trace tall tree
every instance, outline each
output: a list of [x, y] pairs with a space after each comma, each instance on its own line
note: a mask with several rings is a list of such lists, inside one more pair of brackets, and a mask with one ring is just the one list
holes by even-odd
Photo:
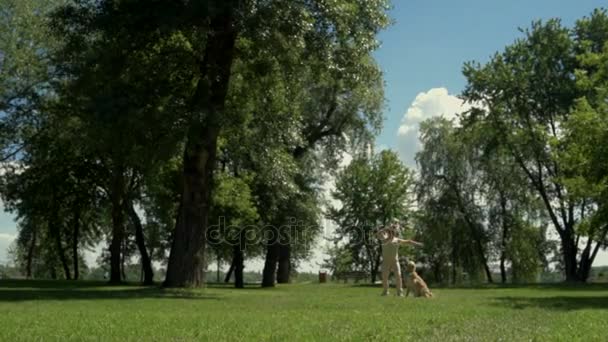
[[0, 146], [1, 150], [0, 160], [5, 161], [18, 159], [20, 153], [27, 143], [29, 137], [37, 131], [31, 128], [35, 123], [37, 110], [42, 102], [46, 101], [53, 94], [50, 90], [52, 81], [56, 74], [50, 59], [60, 42], [50, 34], [47, 25], [48, 21], [47, 15], [65, 1], [59, 0], [46, 1], [42, 0], [1, 0], [0, 5], [0, 58], [0, 112], [2, 116], [0, 120]]
[[[572, 116], [572, 109], [578, 98], [587, 94], [576, 84], [580, 74], [575, 71], [582, 68], [588, 73], [594, 73], [595, 69], [586, 67], [577, 56], [583, 52], [596, 50], [605, 45], [608, 38], [606, 11], [596, 11], [590, 17], [580, 20], [572, 30], [563, 27], [558, 20], [551, 20], [545, 23], [538, 22], [525, 32], [525, 36], [506, 48], [504, 52], [497, 54], [485, 65], [470, 63], [465, 65], [464, 73], [469, 82], [463, 96], [469, 101], [480, 103], [482, 107], [468, 114], [468, 120], [483, 120], [491, 124], [499, 142], [504, 145], [526, 176], [529, 184], [541, 199], [553, 227], [559, 236], [567, 281], [578, 282], [586, 280], [595, 256], [592, 251], [602, 244], [601, 237], [584, 230], [584, 218], [597, 210], [596, 198], [571, 196], [576, 193], [581, 194], [576, 183], [564, 182], [564, 178], [573, 178], [579, 171], [574, 170], [558, 156], [569, 149], [569, 141], [564, 138], [563, 128]], [[586, 239], [586, 246], [581, 250], [578, 244]]]
[[[371, 54], [378, 46], [376, 34], [390, 23], [386, 12], [388, 1], [344, 1], [339, 3], [314, 6], [306, 9], [315, 19], [313, 30], [304, 36], [305, 49], [300, 58], [306, 67], [300, 70], [289, 80], [291, 88], [297, 89], [295, 96], [290, 101], [288, 109], [296, 119], [295, 129], [299, 136], [299, 140], [290, 152], [293, 159], [302, 165], [316, 163], [319, 168], [335, 169], [337, 160], [350, 144], [368, 144], [381, 125], [381, 111], [383, 103], [383, 92], [382, 75]], [[273, 287], [276, 273], [278, 283], [288, 283], [294, 246], [287, 241], [268, 241], [263, 285]], [[303, 194], [310, 190], [310, 184], [298, 182]], [[337, 10], [342, 4], [352, 10], [348, 11]], [[282, 226], [288, 222], [276, 222], [272, 225]], [[299, 176], [306, 178], [311, 174]]]
[[361, 267], [370, 273], [370, 279], [373, 283], [376, 279], [380, 263], [381, 248], [380, 242], [375, 239], [375, 229], [379, 226], [385, 226], [393, 220], [405, 221], [410, 218], [413, 192], [413, 176], [410, 170], [400, 162], [397, 155], [390, 151], [383, 151], [376, 155], [357, 157], [342, 171], [338, 175], [336, 182], [336, 189], [331, 196], [341, 204], [340, 208], [330, 207], [328, 217], [337, 224], [335, 244], [342, 243], [349, 252], [355, 265]]
[[467, 230], [466, 235], [471, 241], [474, 253], [471, 259], [477, 261], [469, 264], [474, 267], [468, 271], [473, 272], [476, 266], [482, 266], [486, 277], [489, 282], [493, 281], [489, 263], [490, 255], [488, 245], [489, 240], [488, 233], [483, 224], [483, 213], [480, 209], [479, 203], [481, 188], [479, 182], [479, 172], [470, 161], [475, 152], [474, 147], [463, 143], [463, 136], [456, 131], [453, 122], [444, 118], [434, 118], [421, 123], [420, 132], [421, 141], [424, 147], [422, 151], [417, 154], [416, 159], [420, 167], [419, 196], [422, 203], [429, 200], [433, 201], [436, 194], [443, 194], [447, 195]]
[[[127, 235], [126, 226], [129, 218], [136, 230], [135, 237], [145, 266], [148, 283], [152, 279], [150, 260], [143, 241], [144, 235], [132, 211], [133, 203], [140, 195], [143, 179], [152, 173], [178, 151], [183, 135], [184, 124], [183, 117], [185, 106], [178, 96], [190, 88], [189, 80], [183, 77], [189, 72], [172, 68], [182, 62], [189, 51], [186, 42], [164, 31], [150, 33], [145, 27], [132, 31], [132, 19], [146, 18], [149, 12], [132, 12], [140, 9], [135, 2], [104, 1], [97, 4], [85, 1], [76, 1], [57, 10], [53, 17], [53, 32], [65, 41], [54, 58], [63, 81], [57, 83], [55, 90], [59, 97], [57, 111], [80, 127], [81, 136], [77, 144], [85, 150], [88, 162], [99, 170], [97, 185], [104, 190], [111, 207], [112, 229], [110, 236], [110, 282], [121, 283], [121, 264], [124, 259], [123, 246]], [[165, 3], [156, 3], [156, 6], [171, 6]], [[158, 69], [157, 65], [166, 65], [166, 69]]]

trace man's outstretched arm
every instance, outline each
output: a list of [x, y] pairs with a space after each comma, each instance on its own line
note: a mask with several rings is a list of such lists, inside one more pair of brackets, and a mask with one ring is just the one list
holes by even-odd
[[423, 245], [423, 244], [414, 240], [406, 239], [399, 239], [399, 244], [404, 245], [410, 245], [417, 246], [419, 247]]

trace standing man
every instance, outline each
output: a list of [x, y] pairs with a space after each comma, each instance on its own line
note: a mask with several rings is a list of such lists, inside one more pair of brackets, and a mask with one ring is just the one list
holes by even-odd
[[399, 227], [399, 223], [392, 223], [389, 227], [379, 230], [376, 234], [377, 238], [382, 242], [382, 273], [383, 291], [382, 296], [388, 295], [389, 291], [389, 286], [388, 279], [391, 271], [393, 271], [396, 278], [397, 297], [404, 297], [403, 292], [402, 279], [398, 257], [398, 252], [399, 246], [404, 245], [422, 246], [422, 243], [412, 240], [401, 239], [397, 237]]

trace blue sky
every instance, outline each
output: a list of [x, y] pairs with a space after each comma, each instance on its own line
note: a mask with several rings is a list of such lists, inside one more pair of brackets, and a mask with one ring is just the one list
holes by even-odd
[[[398, 150], [405, 162], [413, 166], [413, 156], [419, 147], [417, 141], [417, 124], [425, 118], [436, 115], [450, 115], [462, 109], [459, 100], [453, 96], [461, 92], [465, 84], [461, 69], [464, 62], [472, 60], [483, 62], [493, 53], [502, 49], [521, 35], [517, 27], [529, 27], [533, 20], [560, 17], [563, 23], [570, 26], [578, 19], [591, 13], [593, 9], [606, 5], [605, 1], [593, 0], [503, 0], [499, 1], [491, 0], [394, 0], [394, 9], [390, 12], [396, 23], [380, 35], [382, 46], [375, 55], [385, 74], [387, 105], [384, 128], [378, 139], [378, 146]], [[11, 216], [0, 212], [0, 263], [6, 260], [5, 250], [16, 230]], [[602, 253], [595, 264], [608, 264], [608, 253]], [[314, 262], [310, 270], [317, 271]]]

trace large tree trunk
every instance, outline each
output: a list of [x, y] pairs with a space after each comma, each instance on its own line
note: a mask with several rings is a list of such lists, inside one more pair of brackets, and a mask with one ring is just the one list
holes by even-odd
[[[365, 249], [366, 251], [370, 269], [370, 280], [372, 285], [376, 282], [377, 276], [380, 267], [381, 245], [375, 246], [371, 244], [366, 243]], [[376, 254], [372, 253], [375, 247], [377, 249]]]
[[380, 262], [381, 264], [380, 258], [380, 254], [377, 254], [376, 258], [374, 261], [374, 265], [372, 269], [371, 282], [373, 284], [376, 282], [378, 275], [379, 270], [380, 272]]
[[264, 269], [263, 270], [263, 274], [262, 287], [274, 287], [276, 278], [277, 268], [279, 256], [279, 252], [280, 252], [278, 243], [276, 239], [270, 239], [267, 244], [267, 250]]
[[168, 287], [198, 287], [203, 285], [204, 280], [203, 273], [207, 223], [211, 192], [213, 167], [215, 159], [217, 139], [220, 129], [205, 129], [203, 133], [203, 141], [199, 143], [192, 142], [196, 139], [191, 136], [188, 141], [188, 145], [184, 155], [184, 183], [180, 209], [177, 220], [168, 266], [166, 278], [164, 285]]
[[60, 262], [61, 262], [63, 268], [64, 274], [66, 280], [71, 280], [71, 276], [68, 261], [66, 257], [65, 252], [62, 241], [61, 232], [61, 228], [59, 225], [57, 215], [57, 209], [53, 207], [49, 223], [51, 232], [55, 241], [56, 252]]
[[220, 275], [221, 259], [219, 255], [220, 254], [218, 254], [216, 262], [216, 283], [220, 284]]
[[128, 244], [126, 233], [125, 235], [125, 239], [121, 245], [122, 250], [121, 253], [121, 263], [120, 265], [122, 281], [125, 282], [127, 281], [126, 268], [127, 247], [127, 242]]
[[80, 209], [77, 207], [74, 212], [73, 225], [72, 248], [73, 265], [74, 273], [74, 280], [79, 280], [79, 263], [78, 250], [78, 246], [80, 231]]
[[452, 236], [452, 244], [451, 249], [452, 247], [451, 260], [452, 285], [455, 286], [457, 282], [457, 260], [458, 262], [457, 256], [457, 252], [454, 239]]
[[501, 282], [502, 284], [506, 284], [507, 280], [507, 276], [505, 264], [505, 253], [501, 251], [500, 260], [500, 266], [501, 278]]
[[229, 268], [229, 269], [226, 274], [224, 281], [225, 283], [229, 283], [236, 266], [234, 256], [233, 259]]
[[480, 235], [481, 235], [477, 228], [472, 221], [468, 218], [465, 213], [464, 217], [472, 232], [473, 237], [475, 245], [483, 266], [487, 281], [490, 283], [493, 283], [493, 279], [491, 271], [489, 267], [488, 261], [487, 257], [485, 253], [485, 249]]
[[30, 243], [30, 245], [28, 249], [26, 265], [26, 278], [31, 280], [32, 276], [32, 262], [33, 260], [36, 243], [37, 237], [37, 230], [38, 229], [34, 228], [32, 233], [32, 237]]
[[493, 279], [491, 271], [488, 264], [487, 260], [484, 254], [483, 260], [484, 272], [485, 270], [486, 277], [489, 283], [493, 283]]
[[291, 266], [290, 261], [291, 263], [291, 246], [289, 241], [280, 244], [279, 249], [278, 267], [277, 274], [277, 283], [282, 283], [282, 284], [290, 282]]
[[143, 285], [153, 285], [153, 278], [154, 276], [151, 258], [147, 250], [145, 243], [145, 238], [143, 230], [143, 226], [139, 217], [137, 213], [134, 208], [132, 201], [128, 200], [125, 205], [127, 213], [135, 229], [135, 237], [137, 246], [141, 257], [142, 269], [144, 274]]
[[110, 278], [109, 282], [112, 284], [118, 284], [122, 282], [122, 256], [122, 247], [124, 240], [124, 229], [125, 221], [123, 205], [125, 184], [124, 179], [124, 171], [121, 166], [116, 166], [113, 171], [110, 198], [111, 196], [112, 236], [110, 246]]
[[201, 77], [198, 81], [193, 99], [193, 112], [204, 117], [195, 119], [188, 131], [187, 142], [183, 157], [183, 186], [180, 206], [164, 285], [168, 287], [201, 287], [204, 281], [203, 272], [208, 220], [218, 137], [221, 129], [220, 123], [224, 108], [230, 78], [236, 34], [233, 19], [234, 10], [240, 1], [232, 0], [218, 4], [217, 12], [210, 19], [204, 57], [199, 66]]
[[52, 280], [56, 280], [57, 278], [57, 274], [55, 269], [55, 265], [53, 264], [51, 268], [50, 266], [50, 275]]
[[233, 248], [234, 255], [233, 256], [233, 262], [235, 265], [234, 273], [235, 275], [235, 288], [244, 288], [244, 279], [243, 275], [244, 267], [244, 257], [243, 250], [240, 245], [235, 245]]
[[455, 226], [452, 226], [452, 233], [450, 239], [451, 237], [452, 256], [451, 254], [452, 260], [452, 286], [455, 286], [457, 281], [456, 267], [458, 263], [458, 257], [457, 252], [456, 239], [454, 239], [454, 232]]
[[72, 280], [71, 275], [67, 258], [61, 241], [61, 237], [60, 235], [56, 235], [55, 239], [56, 239], [57, 254], [58, 253], [63, 268], [64, 274], [66, 280]]
[[500, 252], [500, 261], [501, 283], [506, 284], [507, 280], [506, 265], [505, 267], [506, 258], [506, 254], [507, 244], [509, 236], [509, 225], [507, 219], [507, 211], [506, 204], [507, 206], [506, 199], [501, 192], [501, 204], [502, 226], [501, 251]]
[[590, 274], [592, 264], [592, 260], [590, 258], [590, 243], [589, 245], [588, 243], [587, 248], [584, 249], [580, 259], [577, 276], [580, 282], [586, 282]]
[[582, 281], [578, 278], [577, 270], [577, 253], [578, 249], [575, 243], [575, 240], [573, 236], [573, 231], [567, 228], [566, 228], [564, 233], [561, 236], [561, 244], [564, 263], [564, 269], [566, 280], [566, 282], [571, 282], [573, 283]]

